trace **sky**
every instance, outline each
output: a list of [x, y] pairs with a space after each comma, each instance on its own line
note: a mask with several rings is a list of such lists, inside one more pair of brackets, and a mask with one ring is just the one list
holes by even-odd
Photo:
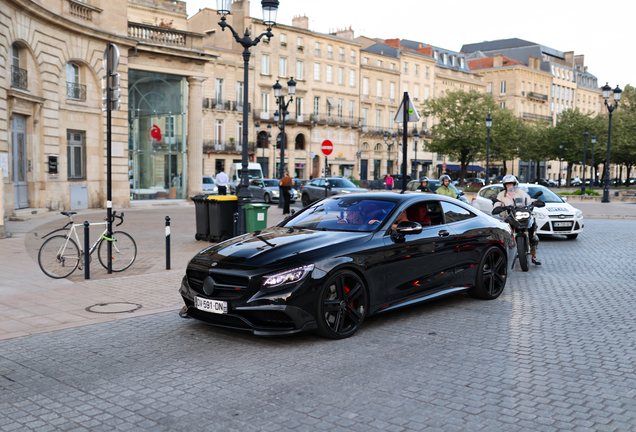
[[[397, 38], [415, 40], [458, 52], [464, 44], [501, 39], [518, 38], [542, 44], [560, 51], [574, 51], [575, 55], [583, 54], [589, 72], [596, 76], [600, 86], [608, 82], [613, 88], [618, 84], [622, 89], [627, 84], [635, 85], [636, 57], [629, 47], [634, 38], [634, 31], [625, 18], [636, 15], [636, 2], [632, 0], [620, 0], [606, 3], [587, 0], [576, 1], [534, 0], [523, 2], [512, 0], [448, 0], [444, 1], [405, 0], [281, 0], [277, 21], [290, 26], [294, 15], [306, 15], [309, 19], [310, 30], [327, 33], [333, 29], [353, 27], [356, 37], [361, 35], [386, 39]], [[216, 9], [216, 0], [187, 0], [187, 12], [189, 17], [205, 6]], [[252, 17], [262, 18], [260, 1], [252, 0], [250, 7]]]

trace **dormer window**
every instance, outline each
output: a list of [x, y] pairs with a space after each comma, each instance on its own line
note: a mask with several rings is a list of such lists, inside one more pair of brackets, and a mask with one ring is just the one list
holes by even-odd
[[439, 59], [439, 53], [438, 51], [434, 51], [433, 54], [434, 59], [437, 60]]

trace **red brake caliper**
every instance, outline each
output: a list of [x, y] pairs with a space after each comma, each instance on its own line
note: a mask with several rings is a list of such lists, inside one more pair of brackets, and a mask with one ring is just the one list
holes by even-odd
[[[345, 286], [345, 294], [347, 294], [351, 291], [350, 290], [349, 288]], [[353, 307], [353, 302], [352, 303], [351, 301], [350, 306]]]

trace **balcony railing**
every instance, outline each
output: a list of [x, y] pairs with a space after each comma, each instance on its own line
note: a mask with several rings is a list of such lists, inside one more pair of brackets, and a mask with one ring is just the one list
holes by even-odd
[[524, 119], [537, 120], [542, 120], [550, 122], [553, 120], [551, 116], [542, 115], [531, 113], [522, 113], [522, 118]]
[[173, 29], [137, 23], [132, 23], [128, 22], [128, 36], [135, 39], [163, 45], [186, 47], [186, 36], [188, 32]]
[[528, 92], [528, 98], [531, 99], [538, 100], [546, 102], [548, 101], [548, 95], [538, 93], [534, 92]]
[[[243, 103], [239, 104], [238, 102], [227, 100], [211, 98], [203, 98], [202, 105], [204, 109], [209, 109], [225, 111], [230, 111], [243, 112]], [[251, 110], [251, 104], [248, 104], [248, 112], [252, 111]]]
[[18, 67], [11, 65], [11, 86], [14, 87], [25, 90], [27, 90], [28, 86], [28, 75], [27, 71]]
[[82, 101], [86, 101], [86, 85], [83, 85], [71, 82], [67, 82], [67, 99], [77, 100]]
[[[237, 141], [221, 141], [212, 139], [214, 140], [203, 140], [203, 153], [242, 153], [243, 146]], [[248, 146], [248, 153], [254, 153], [256, 149], [255, 143], [249, 141]]]

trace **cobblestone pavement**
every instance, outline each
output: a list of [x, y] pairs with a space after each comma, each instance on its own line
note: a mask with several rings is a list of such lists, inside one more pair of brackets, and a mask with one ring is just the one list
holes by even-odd
[[357, 335], [344, 341], [329, 341], [310, 334], [268, 339], [237, 331], [222, 330], [178, 317], [175, 311], [0, 341], [0, 431], [37, 430], [109, 431], [113, 430], [238, 431], [354, 431], [377, 430], [400, 431], [436, 430], [551, 431], [636, 431], [636, 334], [633, 260], [636, 253], [636, 220], [588, 220], [586, 233], [574, 241], [561, 239], [543, 240], [540, 246], [541, 267], [513, 274], [503, 295], [496, 301], [486, 302], [459, 295], [367, 320]]

